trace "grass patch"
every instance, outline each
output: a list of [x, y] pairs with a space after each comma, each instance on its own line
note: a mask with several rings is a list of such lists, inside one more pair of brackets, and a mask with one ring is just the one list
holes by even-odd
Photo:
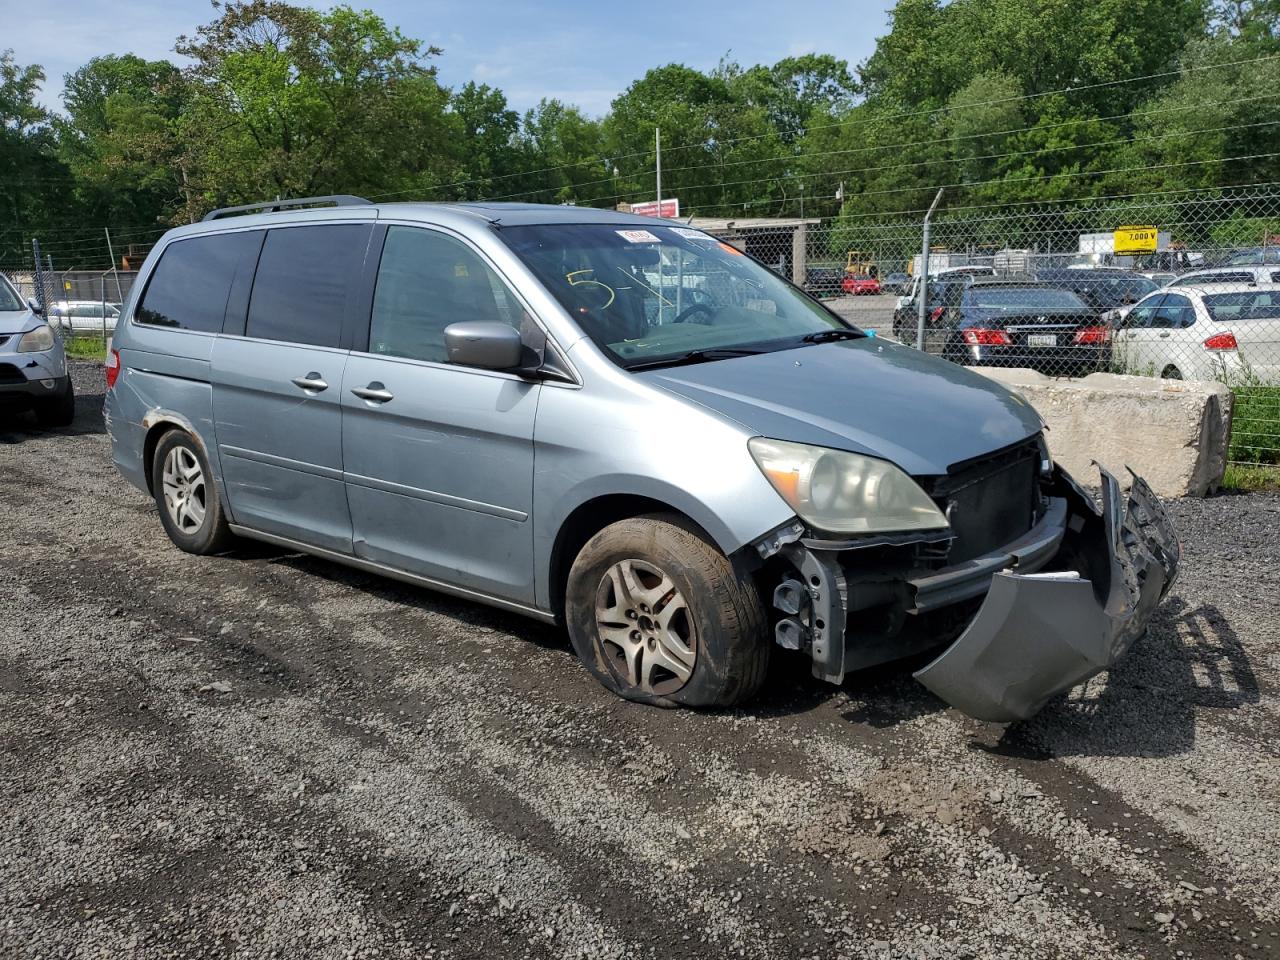
[[1228, 459], [1244, 463], [1280, 466], [1280, 386], [1246, 382], [1229, 384], [1235, 397], [1232, 424], [1232, 433]]
[[1222, 485], [1223, 489], [1253, 492], [1280, 492], [1280, 466], [1263, 466], [1228, 463], [1224, 475]]
[[64, 346], [67, 356], [72, 359], [105, 361], [106, 351], [106, 346], [102, 340], [91, 337], [72, 337], [64, 339]]

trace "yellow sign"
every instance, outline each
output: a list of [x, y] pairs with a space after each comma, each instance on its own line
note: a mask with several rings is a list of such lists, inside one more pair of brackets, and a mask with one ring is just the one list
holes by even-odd
[[1119, 255], [1129, 255], [1151, 253], [1157, 251], [1158, 241], [1158, 229], [1154, 226], [1126, 226], [1115, 229], [1114, 234], [1114, 254]]
[[67, 291], [71, 291], [71, 285], [69, 281], [64, 281], [64, 286]]

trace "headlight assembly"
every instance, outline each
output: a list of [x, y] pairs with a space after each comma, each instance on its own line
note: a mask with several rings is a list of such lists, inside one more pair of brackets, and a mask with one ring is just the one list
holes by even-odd
[[902, 532], [948, 528], [946, 518], [922, 489], [903, 471], [891, 463], [873, 457], [811, 445], [756, 437], [747, 443], [753, 458], [780, 496], [810, 525], [827, 533], [856, 534]]
[[54, 346], [55, 338], [52, 328], [46, 324], [24, 334], [18, 343], [17, 352], [22, 353], [32, 353], [49, 351]]

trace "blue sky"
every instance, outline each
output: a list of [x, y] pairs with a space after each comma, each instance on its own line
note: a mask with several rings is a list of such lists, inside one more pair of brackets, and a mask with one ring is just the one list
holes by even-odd
[[[827, 0], [701, 0], [632, 2], [565, 0], [537, 3], [418, 0], [354, 0], [352, 6], [369, 7], [408, 35], [444, 48], [436, 62], [442, 82], [455, 87], [471, 79], [502, 88], [515, 108], [524, 110], [546, 95], [578, 104], [592, 115], [603, 114], [614, 96], [651, 67], [675, 61], [706, 70], [727, 53], [745, 65], [808, 52], [832, 53], [856, 65], [873, 51], [875, 38], [886, 31], [885, 3]], [[149, 58], [173, 57], [173, 38], [214, 17], [208, 0], [52, 0], [19, 6], [18, 0], [0, 0], [1, 47], [14, 47], [18, 63], [41, 63], [48, 77], [42, 98], [47, 106], [58, 108], [63, 75], [97, 55], [131, 52]]]

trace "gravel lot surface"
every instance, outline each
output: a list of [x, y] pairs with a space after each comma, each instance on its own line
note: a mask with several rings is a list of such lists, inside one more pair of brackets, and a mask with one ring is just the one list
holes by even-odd
[[895, 664], [831, 688], [808, 678], [803, 662], [776, 660], [765, 695], [746, 710], [704, 714], [643, 708], [611, 697], [579, 668], [559, 631], [300, 555], [248, 544], [224, 558], [192, 558], [168, 544], [152, 503], [114, 474], [101, 424], [101, 370], [79, 366], [80, 412], [73, 429], [42, 435], [25, 417], [0, 423], [0, 879], [0, 955], [7, 957], [600, 957], [927, 958], [1272, 957], [1280, 954], [1280, 629], [1280, 496], [1229, 496], [1172, 505], [1185, 541], [1184, 573], [1149, 634], [1118, 669], [1054, 703], [1033, 721], [1008, 727], [978, 724], [944, 707]]

